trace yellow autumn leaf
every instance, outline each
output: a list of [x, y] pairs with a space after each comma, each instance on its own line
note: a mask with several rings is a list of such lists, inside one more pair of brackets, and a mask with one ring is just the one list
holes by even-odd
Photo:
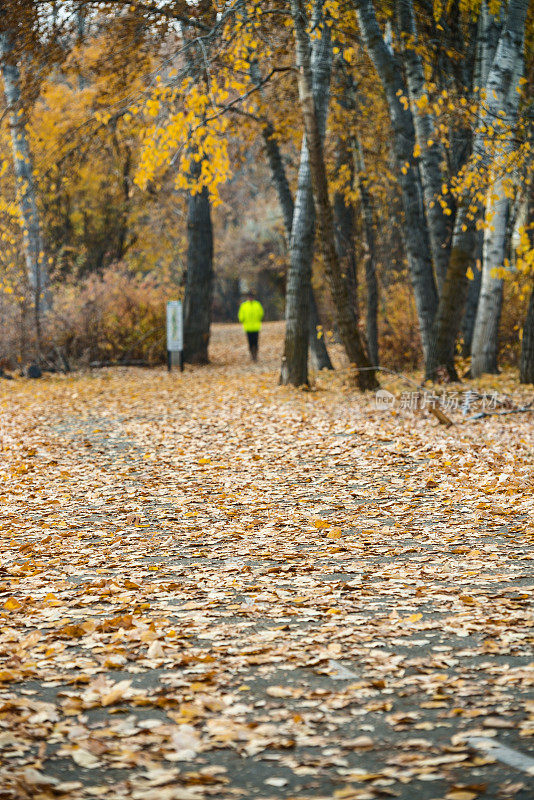
[[9, 611], [19, 610], [23, 605], [14, 597], [10, 597], [3, 605], [4, 608]]
[[476, 604], [476, 601], [472, 596], [468, 595], [460, 595], [459, 598], [462, 603], [470, 605]]
[[102, 695], [101, 700], [101, 705], [106, 707], [122, 700], [125, 694], [131, 686], [132, 680], [126, 679], [116, 684], [107, 692]]
[[332, 530], [327, 533], [327, 538], [336, 540], [342, 537], [342, 533], [341, 529], [337, 528]]

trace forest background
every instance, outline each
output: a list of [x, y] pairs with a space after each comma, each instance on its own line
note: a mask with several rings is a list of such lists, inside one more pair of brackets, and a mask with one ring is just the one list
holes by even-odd
[[4, 87], [0, 135], [0, 368], [10, 371], [36, 360], [45, 368], [64, 370], [93, 363], [160, 363], [165, 357], [164, 324], [165, 300], [184, 297], [186, 361], [208, 362], [210, 321], [234, 321], [243, 292], [252, 288], [266, 308], [267, 318], [287, 321], [280, 380], [300, 386], [309, 381], [309, 347], [314, 368], [330, 368], [328, 340], [340, 340], [360, 388], [374, 388], [376, 365], [406, 370], [424, 367], [426, 378], [452, 380], [469, 370], [473, 377], [512, 364], [523, 382], [534, 382], [534, 202], [532, 188], [534, 10], [527, 0], [312, 0], [200, 0], [196, 2], [51, 2], [12, 0], [0, 3], [0, 56]]

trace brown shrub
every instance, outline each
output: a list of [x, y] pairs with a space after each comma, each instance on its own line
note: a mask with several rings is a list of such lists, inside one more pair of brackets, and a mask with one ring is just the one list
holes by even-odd
[[0, 370], [10, 370], [15, 369], [17, 365], [22, 365], [31, 358], [32, 351], [31, 346], [29, 327], [23, 304], [13, 294], [0, 293]]
[[45, 342], [49, 349], [61, 352], [72, 365], [84, 366], [93, 361], [143, 360], [150, 364], [162, 363], [165, 358], [165, 308], [167, 300], [179, 296], [179, 288], [168, 281], [162, 280], [152, 273], [144, 275], [134, 275], [122, 266], [111, 266], [100, 275], [93, 274], [80, 283], [69, 281], [57, 287], [54, 292], [54, 305], [46, 326]]

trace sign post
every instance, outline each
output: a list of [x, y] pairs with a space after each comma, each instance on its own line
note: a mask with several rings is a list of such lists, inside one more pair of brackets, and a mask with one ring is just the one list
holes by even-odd
[[184, 368], [183, 351], [183, 307], [181, 301], [174, 300], [167, 303], [167, 312], [166, 316], [167, 328], [167, 361], [168, 371], [171, 371], [173, 363], [173, 353], [179, 353], [179, 367], [182, 372]]

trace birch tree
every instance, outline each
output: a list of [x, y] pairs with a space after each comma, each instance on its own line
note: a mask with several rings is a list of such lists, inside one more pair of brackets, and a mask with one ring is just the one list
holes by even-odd
[[[468, 290], [467, 271], [470, 266], [474, 266], [479, 238], [475, 229], [476, 220], [485, 217], [482, 257], [483, 271], [473, 334], [471, 374], [475, 377], [483, 372], [496, 370], [498, 322], [502, 300], [502, 285], [499, 278], [494, 276], [494, 270], [503, 265], [508, 213], [508, 202], [501, 177], [497, 173], [488, 190], [486, 208], [482, 208], [470, 188], [464, 189], [457, 213], [449, 267], [437, 311], [432, 345], [426, 365], [426, 378], [435, 378], [440, 367], [444, 367], [452, 379], [457, 378], [454, 362], [454, 347]], [[474, 79], [484, 79], [477, 127], [474, 132], [471, 164], [475, 170], [491, 168], [488, 143], [494, 125], [500, 129], [509, 127], [513, 122], [519, 98], [517, 88], [521, 66], [527, 5], [526, 0], [513, 0], [508, 6], [503, 27], [488, 22], [486, 7], [482, 9], [481, 39]], [[495, 28], [501, 31], [495, 47]], [[505, 144], [500, 156], [505, 154], [509, 145]]]
[[[262, 121], [262, 136], [273, 183], [276, 189], [279, 203], [283, 218], [288, 252], [290, 248], [295, 205], [279, 145], [275, 135], [275, 128], [268, 118]], [[314, 291], [311, 281], [311, 264], [313, 260], [314, 248], [314, 232], [310, 238], [306, 230], [306, 245], [311, 247], [308, 257], [310, 264], [309, 329], [309, 344], [316, 370], [332, 370], [333, 366], [326, 346], [325, 339], [321, 332], [320, 319]], [[261, 86], [261, 77], [257, 61], [253, 60], [251, 64], [251, 76], [256, 86]], [[308, 172], [309, 187], [307, 192], [311, 191], [311, 180]], [[313, 205], [309, 211], [313, 216]]]
[[17, 195], [23, 232], [24, 249], [27, 277], [32, 294], [38, 351], [41, 344], [41, 320], [49, 305], [47, 266], [43, 251], [43, 245], [37, 199], [37, 189], [35, 184], [32, 154], [27, 129], [27, 118], [22, 98], [20, 69], [17, 61], [13, 34], [8, 30], [0, 33], [0, 55], [5, 97], [8, 109], [12, 146], [14, 170], [17, 183]]
[[422, 59], [418, 51], [419, 43], [413, 4], [413, 0], [397, 0], [397, 13], [399, 28], [402, 35], [403, 60], [416, 137], [416, 146], [420, 154], [420, 171], [430, 243], [438, 291], [440, 293], [446, 274], [449, 261], [451, 238], [451, 225], [443, 207], [438, 201], [444, 180], [443, 164], [445, 163], [445, 155], [442, 147], [436, 139], [436, 122], [431, 110], [425, 79]]
[[[286, 287], [285, 321], [286, 325], [283, 356], [280, 377], [281, 384], [304, 385], [308, 384], [308, 343], [310, 335], [310, 311], [311, 267], [316, 232], [308, 135], [304, 132], [301, 146], [297, 188], [291, 230], [289, 253], [290, 259]], [[314, 40], [311, 50], [312, 91], [319, 136], [324, 139], [329, 100], [332, 63], [332, 48], [329, 32], [325, 31], [325, 35]]]
[[530, 279], [530, 295], [528, 307], [522, 333], [522, 337], [519, 375], [521, 383], [534, 383], [534, 256], [534, 186], [531, 182], [529, 187], [526, 229], [522, 231], [522, 245], [520, 249], [520, 256], [526, 256], [530, 262], [526, 266]]
[[[263, 125], [262, 133], [273, 182], [276, 188], [280, 206], [282, 211], [288, 249], [290, 245], [293, 224], [294, 210], [294, 201], [281, 154], [279, 145], [274, 135], [274, 128], [269, 122]], [[311, 267], [310, 265], [309, 328], [309, 344], [316, 369], [320, 370], [325, 369], [332, 371], [333, 367], [321, 329], [318, 308], [311, 280]], [[311, 248], [308, 258], [312, 263], [314, 247], [313, 237], [306, 236], [306, 242]]]
[[[438, 307], [433, 326], [431, 343], [425, 365], [425, 378], [435, 380], [443, 370], [452, 381], [458, 379], [454, 361], [456, 340], [462, 323], [466, 326], [466, 338], [470, 349], [479, 295], [479, 274], [473, 283], [468, 283], [467, 272], [471, 267], [474, 277], [478, 259], [482, 258], [482, 238], [476, 227], [483, 210], [468, 190], [457, 199], [452, 240], [447, 271], [441, 289]], [[471, 97], [475, 100], [478, 92], [486, 83], [498, 42], [501, 27], [498, 20], [489, 14], [485, 2], [478, 21]], [[474, 130], [466, 143], [468, 149], [467, 156], [472, 157], [472, 149], [476, 144], [476, 134]], [[455, 158], [454, 172], [460, 171], [465, 164]]]
[[[307, 30], [307, 17], [302, 0], [291, 0], [290, 5], [295, 33], [299, 96], [307, 145], [309, 149], [309, 163], [317, 225], [317, 233], [323, 256], [323, 266], [335, 307], [336, 321], [344, 348], [351, 364], [357, 368], [357, 381], [361, 390], [374, 388], [377, 384], [375, 373], [370, 363], [358, 330], [355, 312], [350, 300], [347, 283], [343, 276], [335, 243], [335, 235], [332, 208], [330, 202], [323, 146], [323, 137], [315, 103], [310, 42]], [[317, 0], [315, 7], [316, 15], [323, 21], [323, 2]], [[330, 37], [328, 26], [323, 24], [321, 30], [321, 41], [328, 41]]]
[[[490, 184], [488, 188], [485, 216], [482, 281], [473, 337], [471, 373], [474, 378], [484, 373], [497, 371], [498, 329], [502, 304], [502, 278], [494, 274], [504, 263], [510, 205], [509, 194], [505, 185], [505, 178], [501, 173], [500, 157], [490, 167]], [[528, 0], [510, 0], [506, 13], [506, 18], [485, 88], [484, 110], [475, 148], [475, 157], [484, 162], [488, 162], [486, 138], [495, 125], [497, 130], [511, 128], [516, 118], [519, 102], [518, 83], [522, 73], [526, 15], [528, 8]], [[499, 149], [501, 158], [507, 154], [512, 146], [509, 135]]]
[[414, 156], [416, 138], [413, 118], [410, 108], [403, 105], [400, 99], [408, 93], [402, 74], [401, 67], [394, 54], [385, 41], [377, 20], [372, 0], [352, 0], [357, 16], [362, 38], [380, 79], [387, 101], [392, 128], [393, 150], [398, 170], [398, 178], [403, 202], [404, 218], [403, 230], [409, 268], [416, 301], [422, 342], [425, 356], [428, 352], [432, 335], [432, 327], [438, 303], [438, 296], [433, 266], [428, 228], [423, 202], [423, 194], [418, 163]]
[[[484, 0], [481, 5], [477, 22], [477, 29], [475, 59], [473, 74], [473, 88], [485, 86], [498, 43], [502, 27], [501, 15], [490, 14], [487, 2]], [[483, 244], [484, 239], [483, 231], [478, 230], [476, 236], [475, 250], [472, 269], [473, 277], [469, 282], [461, 327], [462, 341], [463, 339], [462, 354], [465, 358], [470, 356], [481, 284], [482, 270]]]
[[357, 176], [359, 188], [366, 248], [365, 261], [366, 291], [366, 335], [370, 361], [375, 366], [379, 366], [378, 318], [378, 284], [376, 270], [376, 240], [372, 201], [368, 186], [368, 179], [366, 173], [363, 149], [360, 142], [357, 138], [353, 143], [353, 152], [355, 164], [355, 172]]

